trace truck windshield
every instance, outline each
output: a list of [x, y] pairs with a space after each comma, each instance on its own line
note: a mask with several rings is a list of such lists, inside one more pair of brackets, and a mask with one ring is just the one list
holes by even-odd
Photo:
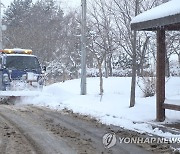
[[7, 56], [6, 61], [6, 68], [14, 70], [14, 69], [21, 70], [35, 70], [39, 72], [40, 72], [41, 68], [40, 70], [40, 65], [36, 57], [30, 56]]

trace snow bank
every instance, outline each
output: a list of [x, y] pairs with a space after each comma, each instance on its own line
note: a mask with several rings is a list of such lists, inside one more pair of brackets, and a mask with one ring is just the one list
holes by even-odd
[[[87, 90], [88, 94], [84, 96], [80, 95], [80, 81], [79, 79], [67, 81], [64, 83], [58, 83], [45, 87], [43, 91], [39, 96], [32, 98], [27, 98], [22, 100], [21, 104], [32, 104], [40, 106], [47, 106], [53, 109], [62, 109], [67, 108], [72, 110], [77, 113], [89, 115], [98, 119], [103, 123], [116, 125], [130, 130], [134, 130], [142, 133], [146, 133], [159, 135], [165, 137], [172, 137], [175, 135], [167, 133], [164, 133], [157, 128], [153, 129], [151, 123], [157, 124], [155, 121], [156, 114], [156, 110], [155, 97], [143, 98], [142, 92], [137, 85], [136, 90], [136, 104], [134, 108], [129, 108], [129, 102], [131, 82], [131, 78], [125, 77], [119, 77], [115, 78], [104, 78], [104, 94], [102, 98], [99, 94], [99, 78], [87, 78]], [[173, 77], [167, 80], [166, 87], [166, 92], [167, 99], [171, 99], [173, 96], [180, 100], [180, 78], [176, 77]], [[165, 123], [175, 122], [179, 120], [180, 112], [174, 111], [166, 110], [166, 119]]]

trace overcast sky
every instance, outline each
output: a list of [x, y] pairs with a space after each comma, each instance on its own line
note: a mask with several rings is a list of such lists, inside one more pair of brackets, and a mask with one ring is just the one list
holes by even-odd
[[[81, 3], [81, 0], [55, 0], [59, 2], [61, 1], [62, 5], [62, 8], [63, 6], [66, 10], [68, 7], [72, 7], [75, 8], [80, 7]], [[1, 4], [2, 2], [7, 8], [8, 4], [9, 6], [10, 4], [13, 0], [1, 0]], [[34, 2], [37, 0], [33, 0]]]
[[7, 6], [8, 5], [10, 4], [11, 0], [1, 0], [1, 4], [2, 3]]

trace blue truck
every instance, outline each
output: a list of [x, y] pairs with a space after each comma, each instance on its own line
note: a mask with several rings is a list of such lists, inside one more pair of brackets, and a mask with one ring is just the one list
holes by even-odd
[[0, 89], [1, 95], [3, 91], [26, 91], [42, 89], [44, 84], [44, 71], [41, 66], [39, 62], [37, 57], [34, 55], [32, 55], [32, 50], [28, 49], [22, 49], [17, 48], [13, 49], [8, 49], [0, 50]]

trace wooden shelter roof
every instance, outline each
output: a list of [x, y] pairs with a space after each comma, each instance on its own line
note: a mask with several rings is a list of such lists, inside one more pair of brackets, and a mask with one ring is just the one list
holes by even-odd
[[140, 14], [132, 19], [131, 25], [131, 29], [134, 30], [144, 30], [153, 31], [158, 29], [171, 30], [180, 30], [180, 0], [172, 0], [168, 2], [151, 9]]

